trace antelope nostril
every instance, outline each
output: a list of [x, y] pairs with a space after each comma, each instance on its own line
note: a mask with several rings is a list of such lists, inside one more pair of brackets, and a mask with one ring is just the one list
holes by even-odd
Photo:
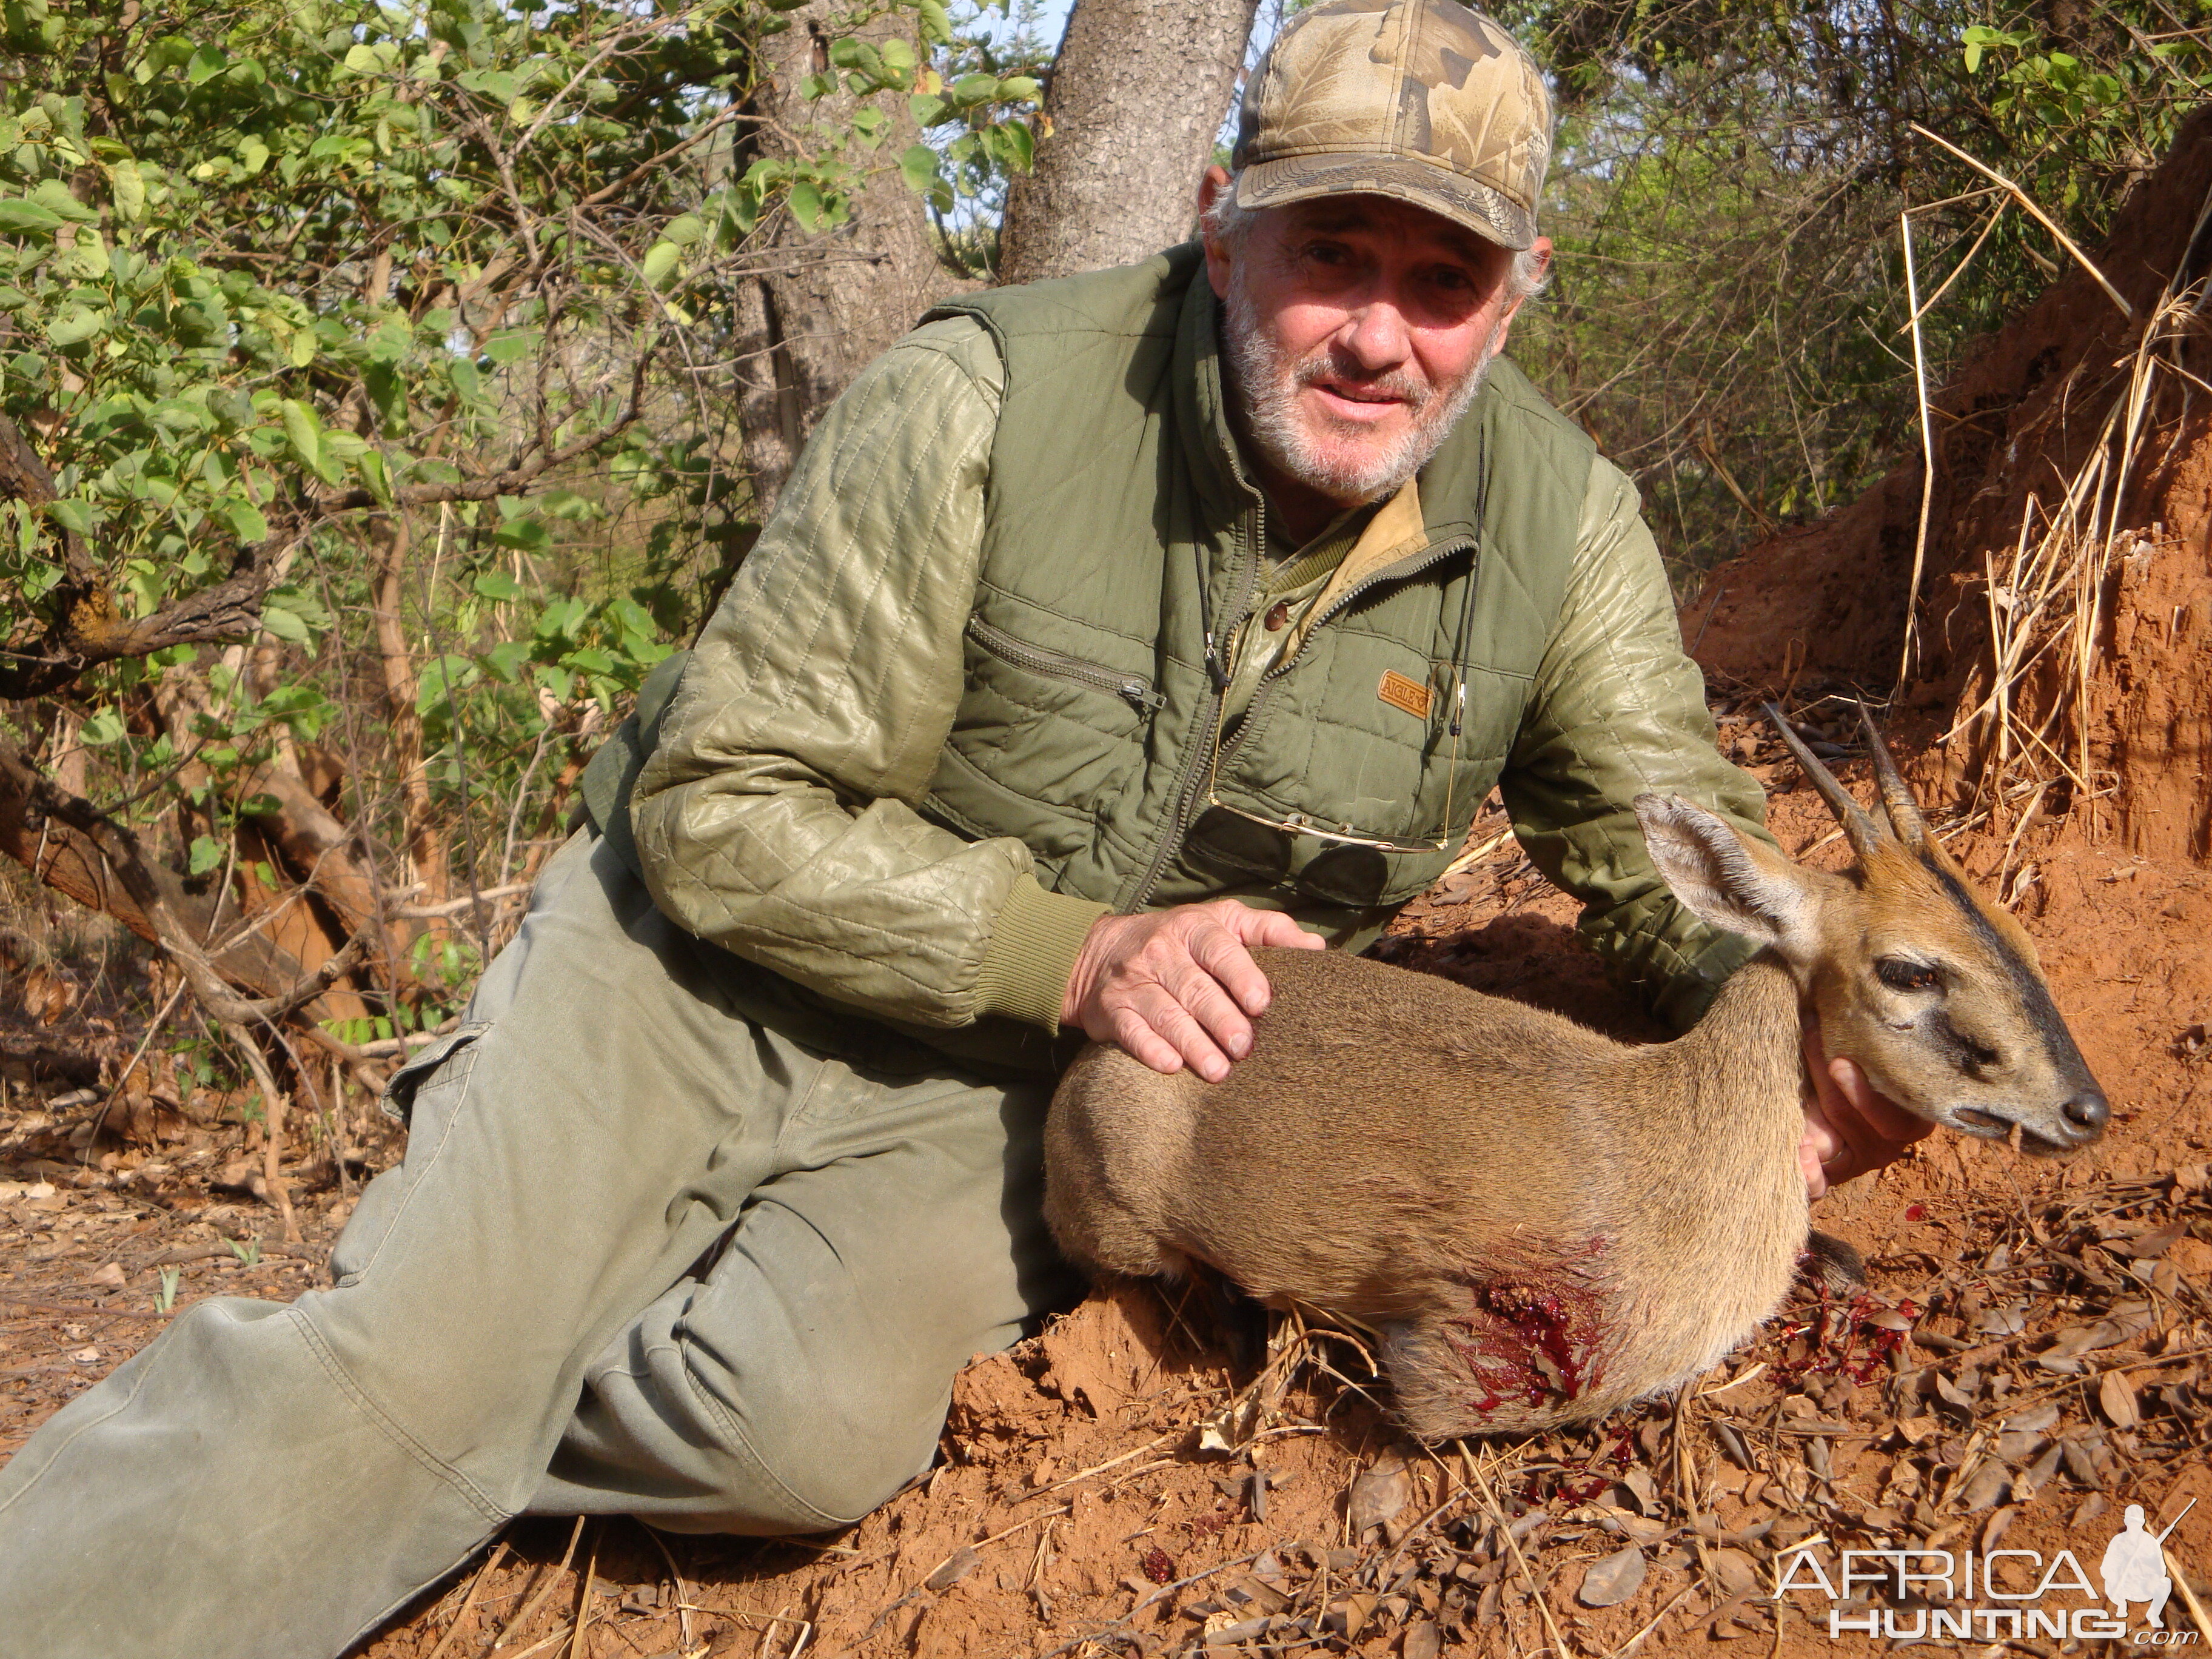
[[2069, 1123], [2083, 1131], [2094, 1133], [2101, 1131], [2108, 1122], [2110, 1114], [2107, 1101], [2101, 1092], [2093, 1088], [2078, 1094], [2065, 1103], [2061, 1110]]

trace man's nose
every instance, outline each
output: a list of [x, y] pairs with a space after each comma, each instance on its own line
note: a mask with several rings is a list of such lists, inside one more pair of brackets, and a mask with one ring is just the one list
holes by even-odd
[[1362, 369], [1370, 372], [1386, 371], [1404, 362], [1409, 353], [1409, 334], [1403, 313], [1391, 295], [1379, 292], [1364, 295], [1354, 307], [1340, 337], [1347, 350]]

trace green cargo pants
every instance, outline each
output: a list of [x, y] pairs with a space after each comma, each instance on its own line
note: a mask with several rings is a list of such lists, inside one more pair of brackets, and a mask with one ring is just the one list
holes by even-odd
[[404, 1163], [371, 1183], [331, 1257], [337, 1284], [290, 1304], [210, 1299], [47, 1422], [0, 1472], [0, 1659], [312, 1659], [339, 1651], [521, 1512], [635, 1514], [670, 1529], [770, 1534], [825, 1530], [861, 1517], [929, 1465], [957, 1368], [1016, 1339], [1021, 1322], [1071, 1288], [1039, 1217], [1042, 1085], [992, 1083], [942, 1066], [923, 1076], [879, 1077], [805, 1049], [735, 1012], [732, 959], [672, 927], [605, 843], [584, 834], [549, 864], [518, 938], [486, 971], [462, 1028], [394, 1080], [412, 1115]]

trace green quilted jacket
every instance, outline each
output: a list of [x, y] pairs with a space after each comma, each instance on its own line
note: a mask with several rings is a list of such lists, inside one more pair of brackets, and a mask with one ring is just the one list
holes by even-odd
[[[686, 664], [659, 674], [585, 779], [586, 808], [675, 921], [727, 951], [738, 1005], [800, 1039], [883, 1064], [927, 1065], [930, 1050], [1026, 1070], [1059, 1063], [1056, 1018], [1079, 942], [1099, 915], [1224, 895], [1291, 912], [1338, 945], [1356, 949], [1441, 871], [1492, 782], [1531, 858], [1584, 903], [1583, 933], [1666, 1018], [1686, 1025], [1748, 951], [1684, 913], [1650, 866], [1629, 802], [1645, 789], [1687, 796], [1764, 835], [1757, 785], [1722, 760], [1633, 488], [1504, 360], [1422, 477], [1378, 514], [1345, 564], [1352, 580], [1268, 675], [1226, 742], [1204, 637], [1230, 638], [1255, 590], [1264, 503], [1245, 477], [1224, 410], [1211, 292], [1189, 246], [1137, 266], [979, 296], [929, 320], [872, 365], [823, 416], [773, 517]], [[1265, 830], [1236, 812], [1279, 821], [1297, 814], [1397, 843], [1442, 840], [1446, 851], [1375, 852]]]

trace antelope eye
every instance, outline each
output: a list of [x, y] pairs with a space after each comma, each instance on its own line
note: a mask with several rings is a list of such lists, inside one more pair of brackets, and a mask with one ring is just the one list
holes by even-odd
[[1907, 993], [1932, 991], [1939, 987], [1941, 976], [1937, 969], [1926, 964], [1904, 958], [1892, 957], [1879, 959], [1875, 964], [1875, 972], [1883, 983], [1893, 990]]

